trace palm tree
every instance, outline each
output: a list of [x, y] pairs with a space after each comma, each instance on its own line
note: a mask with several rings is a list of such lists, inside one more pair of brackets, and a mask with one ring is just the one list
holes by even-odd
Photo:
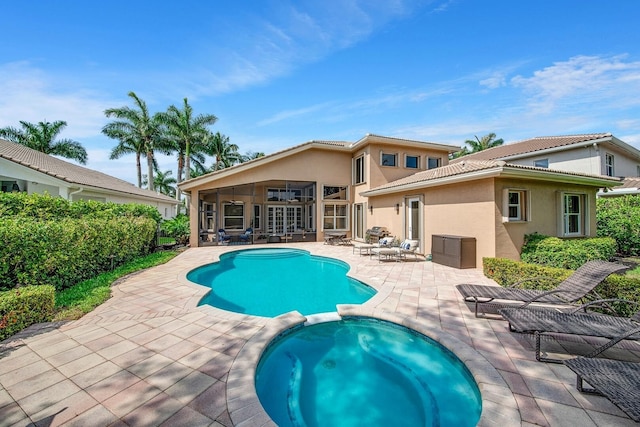
[[155, 152], [160, 151], [166, 154], [170, 154], [172, 147], [166, 136], [166, 126], [163, 114], [157, 113], [151, 116], [145, 102], [132, 91], [127, 94], [132, 98], [137, 109], [126, 107], [106, 109], [104, 114], [108, 117], [114, 117], [118, 120], [109, 123], [103, 127], [102, 132], [111, 138], [118, 139], [119, 143], [112, 151], [110, 158], [114, 159], [129, 153], [136, 153], [138, 180], [138, 186], [142, 188], [142, 182], [140, 162], [140, 156], [146, 156], [149, 181], [149, 189], [154, 190], [154, 177]]
[[465, 142], [471, 149], [470, 153], [473, 153], [491, 148], [502, 145], [504, 143], [503, 139], [495, 139], [497, 134], [493, 133], [489, 133], [481, 138], [475, 136], [475, 140], [466, 140]]
[[235, 144], [229, 143], [229, 137], [228, 137], [217, 132], [214, 134], [210, 134], [205, 143], [205, 148], [204, 152], [209, 155], [214, 157], [214, 162], [211, 169], [214, 171], [228, 167], [240, 162], [243, 156], [239, 153], [239, 147]]
[[[206, 139], [209, 132], [207, 126], [212, 125], [217, 121], [217, 117], [212, 114], [201, 114], [194, 117], [192, 108], [189, 104], [187, 98], [184, 98], [183, 108], [179, 109], [173, 105], [169, 107], [166, 113], [163, 113], [163, 120], [167, 125], [169, 138], [174, 142], [178, 155], [178, 163], [177, 184], [183, 181], [184, 170], [190, 171], [191, 167], [191, 160], [201, 164], [206, 160], [201, 152], [204, 148], [203, 141]], [[180, 199], [179, 189], [175, 198]], [[188, 179], [189, 175], [184, 178]]]
[[[163, 172], [155, 168], [154, 184], [155, 190], [161, 193], [170, 197], [174, 197], [176, 192], [175, 185], [177, 181], [172, 175], [172, 171], [170, 170]], [[146, 175], [144, 175], [142, 182], [143, 186], [145, 186], [149, 183]]]
[[245, 162], [259, 158], [265, 156], [265, 153], [261, 152], [257, 152], [249, 151], [247, 153], [241, 156], [241, 162]]
[[17, 129], [12, 127], [8, 127], [0, 129], [0, 136], [9, 140], [15, 143], [21, 144], [45, 154], [56, 155], [77, 161], [82, 164], [86, 164], [88, 157], [86, 150], [79, 142], [69, 139], [62, 139], [56, 140], [57, 135], [67, 126], [66, 121], [42, 122], [34, 124], [24, 121], [20, 121], [22, 129]]

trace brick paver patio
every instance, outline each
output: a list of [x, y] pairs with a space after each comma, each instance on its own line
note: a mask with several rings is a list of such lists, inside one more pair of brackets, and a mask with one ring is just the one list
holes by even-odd
[[[174, 426], [255, 426], [269, 423], [252, 390], [255, 363], [265, 343], [280, 330], [303, 319], [294, 313], [271, 319], [236, 314], [197, 304], [207, 289], [187, 282], [186, 273], [194, 267], [217, 260], [220, 254], [239, 247], [206, 247], [187, 250], [168, 263], [128, 277], [113, 288], [113, 297], [93, 312], [74, 322], [37, 325], [0, 344], [0, 426], [132, 426], [151, 425]], [[536, 362], [528, 339], [508, 331], [506, 322], [495, 319], [476, 318], [455, 289], [454, 284], [466, 282], [490, 284], [479, 269], [459, 270], [424, 261], [384, 262], [353, 252], [351, 247], [306, 243], [294, 245], [314, 254], [338, 258], [351, 265], [350, 275], [376, 288], [379, 293], [363, 306], [340, 306], [341, 314], [368, 315], [398, 321], [420, 330], [451, 348], [469, 367], [481, 388], [483, 396], [483, 425], [614, 426], [636, 425], [604, 397], [580, 394], [575, 388], [575, 375], [563, 365]]]

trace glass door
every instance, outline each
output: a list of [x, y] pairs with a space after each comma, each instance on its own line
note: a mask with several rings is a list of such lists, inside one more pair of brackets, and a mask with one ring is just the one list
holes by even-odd
[[[406, 200], [406, 210], [407, 238], [410, 239], [420, 240], [422, 235], [421, 217], [420, 204], [420, 198], [411, 198]], [[422, 247], [424, 243], [420, 242], [420, 247]]]
[[355, 240], [364, 240], [364, 204], [354, 204], [354, 228], [353, 232]]

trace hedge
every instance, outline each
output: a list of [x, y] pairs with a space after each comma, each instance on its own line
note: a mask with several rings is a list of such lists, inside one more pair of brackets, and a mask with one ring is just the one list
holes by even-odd
[[618, 254], [634, 256], [640, 255], [640, 197], [633, 195], [627, 195], [619, 197], [601, 197], [596, 200], [597, 206], [596, 212], [597, 232], [598, 236], [610, 236], [616, 240]]
[[613, 238], [606, 237], [575, 239], [562, 239], [534, 233], [530, 235], [525, 235], [525, 243], [522, 249], [521, 260], [528, 263], [533, 263], [553, 267], [569, 269], [576, 269], [588, 261], [593, 260], [610, 260], [615, 256], [617, 247], [616, 242]]
[[12, 335], [33, 324], [50, 321], [53, 315], [55, 300], [55, 292], [53, 286], [31, 286], [0, 293], [0, 341], [1, 341]]
[[156, 231], [156, 223], [152, 219], [140, 217], [119, 217], [108, 219], [97, 218], [85, 219], [74, 219], [66, 218], [53, 221], [31, 221], [20, 218], [0, 219], [0, 266], [0, 290], [7, 290], [15, 287], [46, 284], [61, 290], [140, 255], [148, 253]]
[[[526, 289], [534, 289], [547, 290], [555, 288], [560, 282], [572, 274], [573, 270], [549, 267], [501, 258], [483, 258], [483, 269], [485, 276], [492, 279], [502, 286], [506, 287], [526, 278], [541, 277], [548, 278], [537, 281], [526, 281], [521, 286]], [[617, 298], [632, 301], [640, 304], [640, 279], [617, 274], [612, 274], [594, 289], [601, 298]], [[618, 305], [619, 314], [630, 315], [640, 310], [640, 306], [626, 305]]]

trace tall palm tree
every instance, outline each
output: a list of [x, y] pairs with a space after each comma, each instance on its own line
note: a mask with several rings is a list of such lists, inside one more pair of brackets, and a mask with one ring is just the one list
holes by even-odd
[[129, 153], [136, 153], [138, 172], [138, 186], [142, 188], [142, 177], [139, 158], [144, 155], [147, 160], [147, 169], [149, 178], [149, 189], [154, 191], [154, 174], [155, 152], [159, 151], [169, 155], [172, 150], [172, 146], [166, 135], [166, 123], [162, 120], [166, 117], [159, 113], [150, 116], [146, 103], [142, 100], [132, 91], [127, 94], [133, 99], [136, 108], [124, 107], [107, 109], [104, 114], [108, 117], [114, 117], [118, 120], [109, 123], [103, 127], [102, 132], [111, 138], [118, 139], [119, 143], [112, 151], [110, 158], [114, 159]]
[[24, 145], [28, 147], [46, 154], [56, 155], [77, 161], [82, 164], [86, 164], [88, 157], [86, 150], [79, 142], [69, 139], [62, 139], [56, 140], [57, 135], [67, 126], [66, 121], [42, 122], [34, 124], [24, 121], [20, 121], [22, 129], [18, 129], [13, 127], [8, 127], [0, 129], [0, 136], [7, 139], [12, 142]]
[[475, 140], [466, 140], [465, 142], [471, 149], [470, 153], [473, 153], [491, 148], [502, 145], [504, 143], [503, 139], [495, 139], [497, 134], [493, 133], [489, 133], [481, 138], [475, 136]]
[[[184, 170], [190, 171], [192, 160], [201, 164], [205, 161], [202, 151], [204, 147], [203, 141], [206, 139], [209, 132], [207, 126], [212, 125], [217, 121], [217, 117], [212, 114], [202, 114], [194, 116], [193, 109], [189, 104], [187, 98], [184, 98], [183, 108], [179, 109], [173, 105], [169, 107], [166, 113], [163, 113], [163, 120], [167, 125], [168, 135], [174, 143], [178, 154], [178, 163], [177, 184], [183, 181]], [[180, 190], [176, 194], [176, 198], [180, 199]], [[184, 178], [188, 179], [189, 175]]]
[[241, 162], [245, 162], [266, 156], [264, 152], [258, 152], [248, 151], [247, 153], [241, 156]]
[[211, 169], [214, 171], [228, 167], [240, 162], [243, 156], [239, 153], [239, 147], [235, 144], [229, 143], [229, 137], [228, 137], [217, 132], [214, 134], [210, 134], [205, 143], [205, 148], [204, 152], [209, 155], [214, 157], [214, 162]]
[[[155, 190], [161, 193], [170, 197], [174, 197], [176, 192], [175, 185], [177, 181], [172, 175], [172, 171], [168, 170], [163, 172], [155, 168], [154, 184]], [[149, 183], [146, 175], [144, 175], [142, 184], [145, 186]]]

